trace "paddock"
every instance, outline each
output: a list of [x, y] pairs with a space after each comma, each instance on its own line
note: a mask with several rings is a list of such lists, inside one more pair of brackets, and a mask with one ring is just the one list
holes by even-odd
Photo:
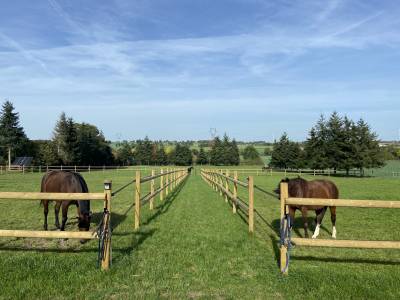
[[281, 222], [280, 235], [281, 244], [280, 247], [280, 268], [282, 273], [288, 274], [289, 264], [289, 253], [292, 243], [296, 246], [319, 247], [348, 248], [375, 249], [400, 249], [400, 241], [372, 241], [324, 239], [291, 238], [291, 235], [288, 220], [288, 206], [293, 205], [309, 205], [345, 207], [368, 208], [375, 208], [396, 209], [400, 208], [400, 201], [365, 200], [343, 199], [328, 199], [306, 198], [290, 198], [289, 193], [288, 184], [283, 181], [280, 185], [281, 194], [280, 195], [281, 212], [280, 217]]

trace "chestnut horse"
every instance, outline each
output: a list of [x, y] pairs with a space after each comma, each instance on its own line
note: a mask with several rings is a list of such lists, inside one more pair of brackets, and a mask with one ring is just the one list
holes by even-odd
[[[318, 180], [308, 181], [299, 177], [300, 178], [290, 179], [287, 178], [280, 181], [288, 183], [289, 197], [296, 198], [308, 198], [331, 199], [339, 199], [339, 192], [337, 186], [332, 181], [326, 180]], [[307, 213], [309, 209], [316, 211], [316, 227], [312, 238], [314, 239], [318, 237], [320, 231], [320, 227], [328, 206], [317, 206], [289, 205], [289, 214], [291, 222], [289, 223], [293, 224], [296, 210], [301, 210], [304, 224], [305, 237], [308, 238], [308, 224]], [[336, 206], [330, 207], [332, 227], [332, 238], [336, 238]], [[275, 192], [280, 194], [280, 185]]]
[[[86, 183], [82, 176], [78, 173], [66, 171], [50, 171], [43, 176], [41, 184], [41, 192], [56, 193], [88, 193], [88, 188]], [[86, 200], [66, 200], [62, 201], [56, 201], [55, 208], [55, 226], [64, 232], [67, 219], [68, 209], [71, 204], [76, 205], [78, 214], [78, 227], [80, 231], [89, 231], [91, 215], [90, 208], [90, 201]], [[41, 202], [44, 207], [44, 230], [48, 230], [48, 225], [47, 221], [49, 200], [42, 200]], [[62, 223], [60, 227], [59, 216], [60, 206], [62, 209]]]

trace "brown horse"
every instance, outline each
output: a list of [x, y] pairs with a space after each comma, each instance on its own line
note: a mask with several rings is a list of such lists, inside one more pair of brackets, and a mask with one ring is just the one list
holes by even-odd
[[[328, 180], [318, 180], [308, 181], [299, 177], [295, 179], [289, 179], [287, 178], [280, 181], [288, 183], [289, 197], [296, 198], [309, 198], [332, 199], [339, 199], [339, 192], [337, 186], [332, 182]], [[296, 209], [301, 210], [304, 224], [305, 237], [308, 238], [308, 226], [307, 213], [309, 209], [316, 211], [316, 228], [312, 237], [314, 240], [319, 235], [320, 227], [327, 208], [326, 206], [313, 206], [293, 205], [289, 205], [289, 214], [292, 225], [293, 223]], [[336, 239], [336, 207], [330, 207], [332, 226], [332, 237]], [[280, 195], [280, 185], [276, 191]]]
[[[41, 184], [41, 192], [58, 193], [88, 193], [88, 188], [86, 183], [82, 176], [78, 173], [66, 171], [50, 171], [43, 176]], [[67, 219], [68, 209], [71, 204], [76, 205], [78, 214], [78, 227], [80, 231], [88, 231], [90, 227], [91, 214], [90, 209], [90, 201], [84, 200], [74, 201], [67, 200], [63, 201], [56, 201], [55, 208], [55, 226], [64, 232]], [[42, 200], [41, 202], [44, 207], [44, 230], [48, 230], [48, 225], [47, 221], [49, 200]], [[62, 223], [60, 227], [59, 216], [60, 207], [62, 207]]]

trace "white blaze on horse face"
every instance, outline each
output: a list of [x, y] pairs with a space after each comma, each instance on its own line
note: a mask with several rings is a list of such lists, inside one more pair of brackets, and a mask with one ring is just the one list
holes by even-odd
[[335, 238], [336, 240], [336, 235], [337, 233], [336, 228], [337, 227], [333, 226], [332, 233], [332, 238]]
[[320, 224], [317, 224], [316, 228], [312, 237], [314, 239], [316, 239], [318, 237], [320, 230]]

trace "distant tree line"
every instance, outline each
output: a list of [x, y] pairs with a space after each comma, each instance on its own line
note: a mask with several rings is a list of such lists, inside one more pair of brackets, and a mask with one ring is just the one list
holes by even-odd
[[[251, 144], [230, 139], [226, 134], [221, 138], [217, 137], [210, 141], [152, 141], [147, 137], [141, 140], [112, 143], [106, 140], [102, 132], [94, 125], [86, 123], [79, 123], [62, 113], [55, 125], [51, 140], [29, 140], [19, 122], [19, 115], [10, 101], [5, 101], [1, 107], [0, 116], [0, 164], [6, 164], [9, 151], [13, 159], [18, 156], [33, 156], [34, 164], [49, 165], [158, 165], [190, 165], [194, 163], [201, 165], [211, 164], [221, 166], [245, 164], [250, 165], [256, 165], [263, 164], [258, 148], [265, 147], [262, 154], [266, 156], [271, 156], [270, 166], [279, 168], [294, 169], [302, 168], [343, 170], [347, 172], [356, 168], [362, 171], [366, 168], [381, 167], [385, 160], [400, 159], [400, 149], [394, 145], [383, 147], [379, 146], [377, 135], [372, 131], [367, 123], [362, 119], [355, 122], [334, 112], [327, 121], [323, 115], [310, 131], [307, 140], [303, 143], [297, 143], [290, 140], [286, 133], [272, 145], [259, 141]], [[242, 147], [239, 152], [239, 143]]]
[[383, 167], [385, 161], [384, 152], [381, 148], [376, 134], [372, 132], [370, 126], [362, 119], [356, 122], [346, 117], [341, 117], [338, 113], [334, 112], [327, 121], [323, 115], [317, 123], [310, 131], [307, 141], [303, 144], [290, 141], [286, 133], [274, 144], [270, 163], [271, 167], [294, 169], [306, 168], [317, 169], [323, 169], [344, 170], [348, 174], [351, 169], [359, 169], [362, 174], [365, 168]]

